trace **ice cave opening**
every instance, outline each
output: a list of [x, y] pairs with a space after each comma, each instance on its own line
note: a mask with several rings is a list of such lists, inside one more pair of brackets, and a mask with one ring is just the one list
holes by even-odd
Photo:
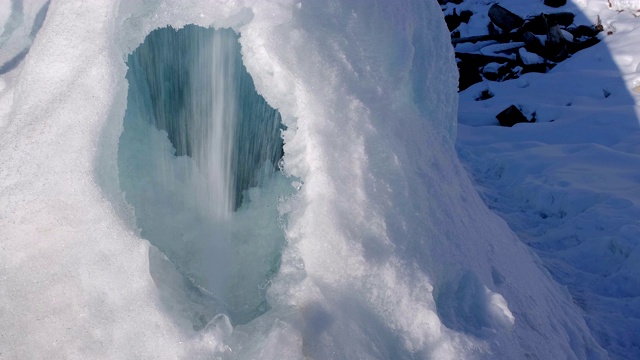
[[126, 77], [129, 87], [123, 132], [120, 138], [118, 153], [119, 180], [126, 199], [133, 209], [141, 236], [153, 245], [150, 252], [150, 271], [168, 312], [199, 330], [218, 314], [226, 314], [234, 324], [246, 323], [267, 310], [266, 292], [270, 279], [278, 270], [284, 238], [277, 206], [279, 199], [291, 188], [278, 166], [283, 154], [282, 126], [279, 112], [271, 107], [257, 91], [250, 75], [243, 64], [238, 34], [229, 29], [217, 29], [188, 25], [178, 31], [170, 27], [153, 30], [141, 45], [128, 56]]

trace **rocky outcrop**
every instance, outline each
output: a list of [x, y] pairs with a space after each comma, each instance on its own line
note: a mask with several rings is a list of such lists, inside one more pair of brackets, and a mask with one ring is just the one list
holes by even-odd
[[[454, 7], [452, 12], [445, 16], [451, 35], [460, 74], [459, 89], [461, 91], [484, 79], [491, 81], [501, 81], [516, 78], [525, 73], [532, 72], [547, 72], [557, 64], [574, 54], [599, 42], [598, 34], [602, 30], [602, 26], [574, 25], [575, 15], [570, 12], [554, 12], [528, 15], [524, 18], [495, 3], [489, 9], [486, 15], [489, 20], [486, 34], [462, 37], [457, 29], [477, 14], [467, 9], [459, 11]], [[451, 10], [452, 6], [463, 4], [462, 0], [440, 0], [443, 10]], [[554, 8], [564, 6], [567, 0], [561, 1], [545, 0], [545, 4]], [[477, 44], [472, 51], [462, 49], [460, 45], [470, 43]]]

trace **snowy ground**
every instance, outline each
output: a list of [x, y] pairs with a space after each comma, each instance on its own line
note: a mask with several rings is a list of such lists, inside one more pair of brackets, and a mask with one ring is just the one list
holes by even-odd
[[[612, 9], [605, 0], [577, 0], [556, 10], [537, 3], [504, 0], [497, 2], [523, 17], [541, 12], [576, 11], [576, 23], [596, 23], [599, 17], [603, 25], [602, 42], [575, 55], [545, 74], [531, 73], [502, 83], [485, 81], [472, 86], [460, 94], [457, 149], [460, 157], [474, 179], [478, 190], [489, 207], [503, 217], [520, 238], [537, 253], [545, 267], [560, 284], [566, 286], [581, 309], [596, 339], [615, 358], [640, 359], [640, 106], [640, 1], [611, 1]], [[513, 104], [537, 115], [536, 124], [518, 124], [511, 128], [500, 127], [494, 115]], [[475, 15], [463, 29], [468, 35], [481, 34], [488, 19]], [[490, 2], [468, 0], [460, 7], [472, 9], [478, 14], [486, 14]], [[494, 98], [476, 101], [480, 94], [487, 89]]]

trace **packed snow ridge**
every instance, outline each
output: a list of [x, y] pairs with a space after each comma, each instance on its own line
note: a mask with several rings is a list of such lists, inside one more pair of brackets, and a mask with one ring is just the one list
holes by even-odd
[[[0, 59], [12, 59], [26, 49], [25, 55], [0, 76], [0, 346], [2, 358], [135, 358], [394, 359], [525, 358], [558, 359], [606, 358], [568, 292], [557, 284], [502, 219], [486, 208], [456, 156], [457, 72], [446, 26], [437, 1], [170, 1], [89, 2], [51, 0], [0, 4], [1, 38]], [[226, 186], [221, 193], [241, 203], [209, 211], [217, 196], [206, 170], [217, 154], [196, 155], [203, 148], [239, 154], [234, 146], [220, 147], [207, 134], [187, 131], [189, 143], [203, 145], [181, 153], [175, 134], [160, 125], [157, 101], [177, 101], [179, 106], [195, 105], [187, 121], [209, 111], [207, 105], [242, 100], [242, 90], [206, 101], [191, 101], [186, 88], [196, 83], [208, 91], [222, 82], [222, 89], [248, 89], [279, 113], [273, 123], [282, 133], [282, 158], [257, 165], [247, 171], [253, 178], [237, 198]], [[156, 95], [153, 75], [135, 83], [132, 56], [142, 46], [151, 46], [151, 61], [166, 65], [154, 44], [145, 42], [154, 31], [192, 31], [196, 27], [235, 32], [214, 57], [183, 54], [185, 63], [204, 58], [202, 80], [177, 81], [176, 95], [185, 101]], [[231, 86], [245, 75], [215, 71], [216, 59], [238, 58], [256, 89]], [[203, 50], [223, 43], [186, 37], [186, 42]], [[272, 143], [250, 130], [238, 142]], [[36, 35], [29, 37], [41, 9], [47, 15]]]

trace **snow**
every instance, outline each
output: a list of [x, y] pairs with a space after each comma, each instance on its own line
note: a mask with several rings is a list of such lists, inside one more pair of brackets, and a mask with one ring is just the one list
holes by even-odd
[[612, 9], [619, 10], [630, 10], [632, 11], [640, 9], [640, 1], [636, 0], [610, 0], [610, 2]]
[[518, 51], [523, 63], [526, 65], [535, 64], [541, 64], [545, 62], [545, 60], [540, 56], [534, 53], [529, 52], [524, 49], [524, 47], [521, 47]]
[[[604, 28], [602, 43], [577, 53], [546, 74], [530, 73], [504, 83], [484, 82], [473, 85], [460, 94], [458, 152], [486, 203], [504, 219], [523, 242], [533, 249], [554, 278], [569, 290], [575, 303], [579, 305], [596, 340], [616, 359], [634, 359], [640, 357], [640, 320], [638, 311], [640, 291], [638, 258], [640, 233], [640, 200], [638, 168], [640, 159], [640, 94], [633, 90], [640, 81], [640, 52], [637, 45], [640, 26], [636, 4], [612, 1], [612, 8], [604, 1], [575, 1], [557, 11], [563, 11], [577, 7], [577, 21], [601, 22]], [[512, 128], [500, 128], [494, 116], [513, 103], [536, 113], [537, 124], [518, 124]], [[489, 91], [494, 97], [481, 101], [476, 101], [482, 91]], [[500, 1], [509, 9], [518, 7], [514, 2]], [[529, 14], [537, 14], [538, 10], [531, 6]]]
[[[436, 2], [404, 1], [131, 1], [117, 2], [52, 1], [32, 44], [21, 35], [29, 53], [1, 76], [0, 110], [0, 349], [6, 358], [360, 358], [544, 358], [607, 358], [597, 340], [608, 334], [623, 342], [629, 340], [609, 327], [599, 311], [585, 313], [542, 267], [540, 261], [480, 199], [456, 155], [456, 69], [446, 27]], [[189, 24], [232, 28], [240, 34], [242, 59], [260, 95], [282, 114], [284, 149], [282, 172], [260, 187], [248, 190], [249, 199], [230, 220], [240, 239], [274, 239], [254, 248], [253, 241], [237, 245], [246, 257], [206, 264], [202, 259], [221, 257], [211, 248], [179, 263], [169, 251], [150, 245], [145, 228], [161, 232], [152, 214], [176, 215], [168, 226], [195, 221], [172, 207], [172, 193], [160, 193], [144, 162], [123, 155], [157, 160], [173, 150], [165, 134], [141, 122], [124, 123], [128, 92], [126, 59], [151, 31], [169, 25], [177, 29]], [[611, 284], [603, 284], [602, 295], [622, 294], [620, 287], [635, 276], [637, 204], [632, 184], [638, 179], [628, 164], [637, 152], [635, 106], [627, 95], [631, 77], [622, 81], [616, 71], [598, 71], [608, 59], [586, 52], [577, 73], [585, 84], [572, 85], [569, 65], [556, 83], [573, 90], [563, 97], [553, 96], [539, 110], [533, 99], [528, 105], [549, 123], [516, 125], [513, 132], [490, 126], [470, 128], [490, 123], [488, 107], [498, 108], [512, 94], [540, 94], [545, 76], [533, 74], [492, 87], [493, 102], [471, 102], [470, 95], [485, 85], [477, 84], [461, 95], [461, 104], [478, 107], [460, 115], [459, 151], [463, 159], [475, 161], [474, 176], [489, 168], [506, 180], [535, 174], [527, 194], [512, 183], [501, 193], [512, 207], [531, 197], [523, 215], [542, 210], [560, 234], [568, 229], [556, 220], [563, 213], [574, 217], [588, 207], [607, 224], [581, 219], [585, 233], [616, 228], [616, 243], [607, 238], [577, 252], [555, 253], [560, 265], [604, 264], [628, 257]], [[194, 287], [183, 266], [207, 264], [222, 272], [240, 268], [253, 284], [263, 270], [252, 267], [274, 247], [280, 252], [280, 265], [268, 283], [259, 285], [270, 308], [246, 323], [237, 322], [216, 296]], [[551, 158], [559, 153], [575, 156], [564, 173], [554, 172], [555, 162], [523, 161], [521, 150]], [[591, 177], [579, 162], [594, 160], [612, 168], [610, 187]], [[42, 6], [25, 6], [20, 34], [29, 34]], [[132, 197], [143, 193], [145, 187], [152, 193], [139, 201], [153, 207], [145, 226], [141, 208]], [[609, 258], [582, 262], [583, 255], [598, 256], [613, 243], [615, 250]], [[146, 151], [143, 135], [153, 137], [162, 151]], [[562, 188], [552, 195], [565, 201], [550, 201], [547, 180]], [[16, 46], [1, 47], [0, 58], [13, 58]], [[560, 121], [566, 101], [572, 101], [570, 121]], [[170, 166], [190, 168], [189, 159], [176, 159]], [[633, 52], [629, 61], [617, 58], [627, 68], [637, 66]], [[591, 132], [578, 132], [576, 123], [595, 126]], [[599, 310], [609, 303], [586, 295]], [[605, 299], [634, 309], [630, 300]], [[605, 111], [589, 103], [595, 101], [612, 105]], [[619, 117], [614, 129], [604, 114]], [[553, 147], [539, 146], [542, 133]], [[502, 153], [504, 167], [491, 168]], [[620, 35], [634, 30], [618, 24]], [[594, 291], [597, 277], [583, 291]], [[635, 283], [622, 290], [634, 294]], [[551, 258], [538, 253], [546, 266]], [[486, 198], [493, 178], [487, 177]], [[510, 141], [494, 141], [502, 134]], [[589, 275], [601, 269], [584, 269]]]

